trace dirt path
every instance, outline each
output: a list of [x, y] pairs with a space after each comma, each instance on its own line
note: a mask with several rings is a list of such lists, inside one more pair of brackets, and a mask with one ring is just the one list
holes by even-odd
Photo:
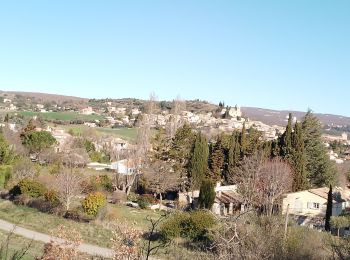
[[[46, 234], [41, 233], [24, 228], [15, 225], [15, 224], [2, 220], [0, 220], [0, 229], [5, 231], [10, 232], [12, 231], [13, 233], [36, 241], [40, 241], [46, 243], [51, 242], [49, 241], [53, 238], [52, 237]], [[111, 249], [99, 247], [94, 245], [82, 243], [78, 248], [80, 252], [88, 254], [94, 256], [110, 257], [113, 255], [113, 251]], [[63, 241], [64, 240], [58, 239], [59, 240]]]

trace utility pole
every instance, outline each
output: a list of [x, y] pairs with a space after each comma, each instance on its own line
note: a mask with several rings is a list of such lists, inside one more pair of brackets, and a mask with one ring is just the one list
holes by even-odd
[[287, 235], [288, 220], [289, 216], [289, 203], [287, 206], [285, 218], [285, 222], [284, 233], [284, 239], [286, 239]]

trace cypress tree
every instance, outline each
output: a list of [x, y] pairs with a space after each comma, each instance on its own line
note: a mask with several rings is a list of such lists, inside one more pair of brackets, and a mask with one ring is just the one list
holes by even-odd
[[221, 140], [221, 137], [218, 137], [218, 138], [215, 145], [213, 147], [211, 151], [210, 158], [210, 178], [215, 181], [219, 181], [221, 179], [221, 175], [224, 164], [224, 153]]
[[281, 137], [280, 143], [281, 149], [280, 148], [281, 154], [281, 156], [286, 159], [286, 158], [288, 159], [290, 157], [292, 149], [292, 115], [293, 114], [289, 113], [288, 121], [285, 132], [283, 134]]
[[191, 180], [192, 188], [193, 189], [197, 189], [200, 185], [205, 176], [208, 169], [208, 165], [209, 149], [207, 139], [200, 133], [198, 133], [195, 142], [192, 156], [189, 167], [190, 167], [189, 171]]
[[199, 199], [198, 197], [199, 207], [202, 208], [209, 209], [209, 211], [212, 207], [213, 206], [216, 195], [215, 190], [215, 185], [212, 181], [208, 179], [204, 179], [201, 184], [200, 188]]
[[294, 131], [292, 137], [292, 142], [293, 150], [291, 158], [291, 163], [293, 167], [294, 171], [293, 186], [293, 191], [298, 191], [306, 189], [308, 186], [308, 181], [306, 175], [306, 160], [304, 152], [304, 140], [303, 136], [301, 123], [296, 122], [294, 127]]
[[333, 199], [332, 192], [332, 187], [330, 184], [328, 195], [327, 204], [325, 220], [325, 229], [326, 231], [330, 231], [331, 229], [330, 221], [332, 214]]
[[246, 154], [247, 143], [246, 128], [245, 123], [243, 123], [243, 125], [240, 137], [240, 142], [241, 154], [241, 158], [243, 158]]
[[302, 124], [302, 128], [304, 135], [304, 142], [306, 161], [306, 168], [309, 179], [312, 186], [320, 187], [331, 184], [334, 182], [336, 174], [335, 165], [331, 162], [327, 153], [327, 149], [324, 144], [322, 138], [322, 130], [321, 125], [318, 119], [313, 115], [311, 111], [308, 111], [303, 120]]
[[5, 115], [4, 122], [7, 123], [9, 122], [9, 115], [8, 113]]
[[229, 169], [231, 169], [237, 166], [240, 159], [241, 148], [239, 139], [240, 137], [239, 133], [235, 132], [234, 132], [231, 137], [231, 142], [228, 154], [228, 165]]

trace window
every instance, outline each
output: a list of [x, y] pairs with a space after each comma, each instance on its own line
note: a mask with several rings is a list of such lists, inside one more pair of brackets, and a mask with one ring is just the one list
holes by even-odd
[[306, 203], [308, 204], [308, 208], [311, 209], [320, 209], [320, 203], [312, 202], [311, 202]]

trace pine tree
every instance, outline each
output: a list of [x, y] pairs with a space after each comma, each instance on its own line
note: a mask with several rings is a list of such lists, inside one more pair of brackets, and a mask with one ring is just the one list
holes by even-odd
[[221, 137], [218, 137], [216, 143], [211, 150], [210, 159], [210, 176], [209, 176], [212, 180], [216, 181], [220, 181], [223, 167], [224, 167], [224, 153], [221, 140]]
[[206, 179], [204, 179], [201, 184], [200, 188], [199, 199], [198, 197], [199, 207], [202, 208], [209, 209], [209, 211], [212, 207], [213, 206], [216, 195], [215, 190], [215, 186], [212, 180]]
[[304, 142], [306, 161], [306, 168], [309, 180], [312, 186], [320, 187], [331, 184], [335, 181], [336, 173], [334, 163], [331, 162], [327, 153], [327, 149], [324, 144], [322, 138], [321, 124], [317, 118], [313, 115], [311, 111], [308, 111], [303, 120], [302, 124], [302, 128], [304, 135]]
[[308, 182], [306, 174], [306, 160], [304, 152], [304, 140], [303, 136], [301, 123], [296, 122], [294, 127], [294, 131], [292, 137], [292, 144], [293, 150], [291, 158], [291, 163], [293, 167], [294, 171], [293, 186], [293, 191], [298, 191], [306, 189], [308, 186]]
[[325, 230], [330, 232], [331, 228], [330, 222], [332, 214], [333, 201], [332, 186], [330, 185], [328, 194], [327, 203], [326, 213], [325, 220]]
[[189, 166], [189, 171], [192, 189], [198, 189], [202, 182], [205, 177], [206, 173], [208, 169], [208, 165], [209, 149], [207, 139], [200, 133], [198, 133], [195, 142], [191, 160]]
[[189, 124], [185, 124], [177, 130], [173, 139], [169, 152], [169, 156], [172, 161], [174, 161], [174, 166], [173, 164], [174, 171], [178, 173], [180, 177], [184, 179], [184, 182], [181, 188], [182, 191], [186, 188], [184, 187], [189, 185], [187, 180], [188, 174], [189, 163], [191, 158], [191, 153], [192, 153], [196, 136]]

